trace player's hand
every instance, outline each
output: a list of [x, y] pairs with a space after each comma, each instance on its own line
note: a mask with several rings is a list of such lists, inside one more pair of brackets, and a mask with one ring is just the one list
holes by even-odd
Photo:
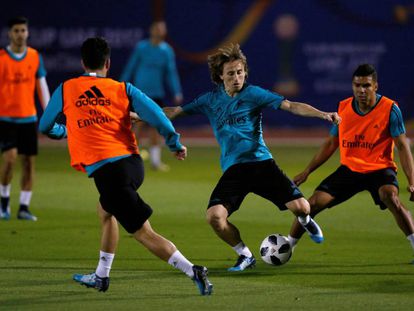
[[131, 111], [130, 114], [131, 121], [133, 124], [139, 122], [143, 122], [141, 118], [139, 117], [137, 113]]
[[306, 181], [308, 176], [309, 176], [309, 173], [306, 171], [304, 171], [294, 177], [293, 179], [294, 183], [298, 186]]
[[331, 123], [338, 124], [341, 122], [341, 117], [337, 114], [339, 113], [333, 112], [328, 112], [330, 113], [325, 113], [324, 115], [324, 119], [330, 121]]
[[177, 106], [181, 104], [183, 102], [183, 98], [182, 94], [178, 94], [176, 95], [175, 95], [173, 100], [175, 105]]
[[176, 151], [174, 152], [174, 156], [179, 160], [184, 160], [187, 156], [187, 148], [184, 146], [182, 146], [182, 149], [178, 151]]
[[409, 200], [411, 201], [414, 201], [414, 185], [410, 185], [406, 187], [408, 188], [406, 189], [410, 192], [410, 196]]
[[172, 107], [164, 107], [163, 110], [164, 114], [171, 120], [175, 119], [177, 116], [181, 114], [183, 110], [181, 106], [176, 106]]
[[170, 119], [172, 119], [170, 118], [174, 115], [175, 109], [175, 107], [167, 107], [169, 106], [165, 107], [162, 108], [165, 115]]

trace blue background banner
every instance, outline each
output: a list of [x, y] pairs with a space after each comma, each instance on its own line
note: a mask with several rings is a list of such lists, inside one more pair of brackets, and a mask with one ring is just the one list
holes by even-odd
[[[249, 82], [278, 92], [290, 99], [307, 102], [322, 110], [334, 111], [339, 100], [352, 95], [351, 84], [352, 73], [358, 64], [367, 62], [376, 65], [379, 76], [379, 92], [398, 101], [406, 121], [414, 117], [413, 101], [414, 97], [414, 61], [414, 0], [258, 0], [254, 1], [214, 0], [186, 1], [182, 0], [124, 1], [88, 1], [74, 0], [66, 2], [40, 1], [8, 1], [0, 12], [1, 27], [0, 45], [7, 45], [7, 19], [17, 15], [24, 15], [30, 19], [30, 44], [42, 53], [48, 74], [47, 79], [52, 91], [62, 81], [81, 73], [79, 48], [84, 39], [90, 36], [100, 35], [106, 37], [112, 46], [112, 64], [110, 76], [118, 79], [136, 43], [148, 35], [148, 27], [154, 19], [166, 19], [169, 31], [167, 41], [174, 47], [183, 88], [185, 103], [212, 88], [206, 61], [206, 56], [224, 43], [239, 42], [248, 59], [250, 71]], [[296, 117], [284, 112], [269, 111], [265, 115], [265, 125], [284, 127], [325, 126], [322, 121]], [[202, 125], [207, 121], [200, 117], [179, 121], [186, 125]]]

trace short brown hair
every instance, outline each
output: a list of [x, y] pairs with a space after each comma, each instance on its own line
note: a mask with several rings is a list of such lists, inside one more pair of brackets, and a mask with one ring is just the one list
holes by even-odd
[[217, 53], [209, 55], [207, 59], [211, 78], [215, 84], [219, 84], [223, 81], [220, 77], [223, 72], [223, 67], [225, 63], [231, 62], [237, 60], [241, 60], [244, 66], [247, 78], [248, 72], [247, 58], [241, 50], [239, 44], [231, 43], [219, 49]]
[[15, 25], [17, 25], [24, 24], [28, 26], [29, 22], [27, 18], [23, 16], [12, 17], [8, 22], [8, 28], [10, 29]]
[[97, 69], [101, 69], [104, 67], [106, 60], [110, 58], [111, 51], [110, 47], [108, 43], [104, 38], [100, 37], [93, 37], [86, 39], [83, 43], [81, 47], [81, 54], [83, 63], [86, 68], [94, 70]]

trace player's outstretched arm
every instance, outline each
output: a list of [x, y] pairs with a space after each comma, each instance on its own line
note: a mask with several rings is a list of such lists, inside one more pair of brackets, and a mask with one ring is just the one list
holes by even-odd
[[336, 150], [339, 145], [338, 137], [330, 135], [322, 145], [318, 151], [305, 169], [305, 170], [293, 178], [296, 185], [299, 185], [306, 181], [309, 175], [315, 170], [328, 160]]
[[335, 112], [324, 112], [317, 109], [310, 105], [305, 103], [295, 102], [290, 101], [286, 99], [282, 101], [280, 108], [283, 110], [288, 111], [294, 114], [306, 117], [315, 117], [323, 119], [331, 122], [335, 124], [339, 124], [341, 120], [340, 116]]
[[394, 138], [394, 142], [398, 150], [399, 155], [402, 168], [407, 178], [408, 182], [407, 190], [411, 193], [410, 196], [410, 201], [414, 201], [414, 164], [412, 154], [410, 148], [409, 142], [405, 134], [402, 134]]

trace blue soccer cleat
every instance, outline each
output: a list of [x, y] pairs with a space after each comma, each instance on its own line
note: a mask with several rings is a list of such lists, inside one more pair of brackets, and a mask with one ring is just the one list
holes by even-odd
[[312, 240], [317, 243], [322, 243], [324, 240], [323, 234], [321, 229], [317, 223], [311, 218], [310, 217], [310, 220], [306, 225], [302, 225], [303, 227], [307, 232]]
[[193, 268], [194, 276], [192, 279], [196, 284], [198, 288], [201, 295], [211, 295], [211, 294], [213, 290], [213, 284], [209, 281], [207, 277], [208, 273], [208, 269], [205, 267], [201, 266], [193, 265], [192, 270]]
[[9, 207], [4, 211], [1, 207], [0, 210], [0, 220], [10, 220], [10, 207]]
[[247, 257], [243, 255], [240, 255], [236, 263], [233, 267], [228, 268], [228, 271], [233, 272], [237, 272], [242, 271], [246, 269], [254, 268], [256, 263], [256, 259], [253, 257], [255, 256]]
[[89, 288], [94, 288], [101, 292], [104, 292], [108, 290], [109, 286], [109, 277], [106, 277], [102, 278], [93, 273], [90, 274], [74, 274], [73, 276], [73, 280]]
[[20, 220], [37, 221], [37, 217], [32, 214], [28, 211], [19, 211], [17, 217]]

